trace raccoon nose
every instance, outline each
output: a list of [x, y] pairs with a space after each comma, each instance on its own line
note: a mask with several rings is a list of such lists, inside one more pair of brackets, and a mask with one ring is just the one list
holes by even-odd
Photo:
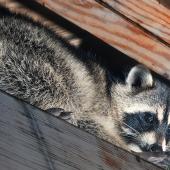
[[162, 152], [162, 147], [159, 145], [155, 143], [155, 144], [150, 145], [149, 147], [149, 151], [152, 152]]

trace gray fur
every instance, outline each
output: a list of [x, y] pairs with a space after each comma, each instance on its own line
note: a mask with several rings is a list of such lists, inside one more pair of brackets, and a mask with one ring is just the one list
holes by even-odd
[[[135, 135], [131, 129], [124, 128], [122, 123], [124, 120], [129, 108], [135, 104], [148, 105], [148, 112], [150, 112], [150, 107], [156, 111], [159, 107], [167, 108], [167, 102], [169, 95], [169, 89], [166, 85], [161, 83], [156, 79], [151, 79], [153, 78], [149, 70], [141, 66], [134, 67], [129, 73], [125, 82], [116, 83], [115, 78], [111, 79], [109, 83], [106, 79], [113, 77], [106, 68], [103, 68], [93, 60], [88, 60], [88, 65], [86, 60], [80, 60], [75, 56], [78, 55], [58, 37], [50, 31], [39, 24], [35, 23], [28, 19], [20, 16], [8, 15], [10, 16], [0, 16], [0, 89], [6, 92], [32, 104], [44, 110], [55, 113], [55, 108], [61, 108], [65, 110], [60, 113], [60, 116], [70, 120], [68, 116], [68, 113], [74, 114], [72, 122], [80, 127], [85, 129], [90, 132], [111, 142], [116, 143], [122, 147], [128, 148], [128, 145], [122, 136], [122, 134]], [[88, 55], [93, 58], [93, 54], [80, 52], [79, 56], [81, 59], [84, 55]], [[134, 137], [138, 138], [138, 142], [140, 142], [140, 135]], [[136, 85], [135, 81], [141, 82]], [[139, 110], [142, 112], [142, 106]], [[88, 68], [90, 64], [91, 69]]]

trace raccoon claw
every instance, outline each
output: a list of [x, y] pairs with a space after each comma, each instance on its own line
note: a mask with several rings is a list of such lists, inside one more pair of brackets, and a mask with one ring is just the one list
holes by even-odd
[[61, 113], [65, 112], [65, 110], [61, 108], [50, 108], [45, 111], [57, 117], [60, 117]]
[[47, 109], [46, 111], [51, 114], [68, 122], [72, 124], [77, 125], [77, 121], [76, 123], [74, 116], [72, 112], [66, 112], [64, 109], [60, 108], [49, 108], [51, 109]]

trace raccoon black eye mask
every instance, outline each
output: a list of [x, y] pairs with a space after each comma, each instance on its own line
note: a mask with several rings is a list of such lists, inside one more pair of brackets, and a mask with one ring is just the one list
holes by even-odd
[[[126, 143], [132, 150], [140, 152], [145, 151], [156, 152], [169, 151], [170, 130], [169, 119], [170, 115], [167, 109], [160, 109], [156, 111], [158, 112], [151, 112], [147, 111], [143, 112], [125, 113], [122, 121], [121, 130], [121, 135], [124, 140]], [[142, 108], [138, 109], [142, 111]], [[160, 106], [158, 105], [158, 107], [162, 107]], [[162, 116], [159, 115], [162, 114]]]
[[[137, 152], [148, 151], [167, 151], [169, 148], [170, 122], [169, 109], [169, 87], [154, 77], [146, 67], [139, 65], [132, 67], [129, 72], [125, 73], [125, 80], [120, 81], [117, 77], [106, 68], [102, 67], [99, 62], [95, 58], [95, 54], [85, 51], [76, 51], [67, 44], [60, 38], [56, 36], [53, 32], [28, 18], [7, 12], [5, 16], [1, 11], [0, 19], [0, 89], [23, 100], [65, 120], [73, 124], [82, 128], [95, 135], [127, 149]], [[88, 55], [88, 61], [84, 60]], [[6, 10], [0, 8], [0, 11]]]
[[[129, 131], [126, 130], [125, 133], [122, 128], [122, 136], [126, 142], [127, 143], [130, 145], [130, 144], [134, 144], [138, 146], [139, 146], [140, 149], [144, 151], [162, 151], [162, 150], [161, 146], [160, 146], [155, 143], [149, 145], [149, 144], [142, 142], [144, 143], [141, 143], [141, 139], [138, 139], [138, 136], [141, 136], [146, 133], [148, 134], [151, 133], [152, 135], [155, 130], [156, 132], [159, 126], [159, 122], [158, 119], [154, 113], [146, 112], [141, 113], [139, 112], [140, 113], [135, 113], [129, 114], [131, 113], [125, 113], [124, 119], [123, 122], [122, 127], [126, 129], [127, 129], [128, 127]], [[151, 135], [151, 139], [155, 137]]]
[[144, 113], [137, 112], [139, 113], [125, 113], [124, 120], [123, 119], [123, 123], [126, 127], [126, 123], [128, 125], [132, 128], [133, 131], [133, 129], [139, 132], [140, 133], [149, 132], [154, 130], [158, 128], [159, 123], [158, 119], [154, 113], [146, 112], [142, 112]]

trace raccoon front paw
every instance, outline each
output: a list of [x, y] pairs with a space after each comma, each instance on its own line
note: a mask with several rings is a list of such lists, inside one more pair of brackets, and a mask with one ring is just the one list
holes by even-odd
[[73, 113], [71, 112], [66, 112], [64, 109], [60, 108], [50, 108], [45, 111], [53, 115], [66, 121], [76, 126], [77, 126], [77, 120], [76, 122], [75, 117]]

